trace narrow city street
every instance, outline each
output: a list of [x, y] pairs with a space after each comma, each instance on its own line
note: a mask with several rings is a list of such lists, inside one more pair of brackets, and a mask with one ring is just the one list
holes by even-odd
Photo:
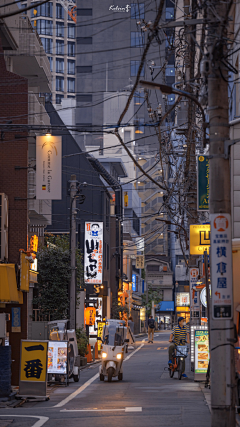
[[0, 409], [0, 426], [12, 425], [14, 427], [40, 427], [44, 425], [48, 427], [65, 427], [69, 426], [94, 427], [103, 427], [107, 426], [120, 427], [144, 427], [163, 426], [206, 427], [210, 426], [210, 412], [199, 384], [193, 381], [193, 374], [189, 371], [190, 361], [188, 356], [186, 364], [187, 379], [178, 380], [177, 375], [171, 380], [167, 368], [168, 356], [167, 352], [169, 335], [170, 331], [156, 332], [154, 344], [149, 344], [145, 338], [136, 341], [135, 349], [129, 352], [124, 363], [123, 381], [114, 380], [110, 383], [98, 381], [98, 364], [85, 369], [81, 373], [80, 383], [70, 383], [69, 387], [59, 387], [52, 392], [48, 402], [26, 403], [21, 407], [13, 409]]

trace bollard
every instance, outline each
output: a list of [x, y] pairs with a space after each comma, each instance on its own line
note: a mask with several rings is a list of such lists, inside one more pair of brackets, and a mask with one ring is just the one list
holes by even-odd
[[88, 354], [86, 355], [87, 359], [87, 363], [93, 362], [92, 361], [92, 360], [91, 346], [89, 343], [87, 347], [88, 351]]
[[94, 348], [95, 354], [95, 360], [99, 358], [98, 355], [98, 344], [96, 341], [95, 346], [95, 350]]

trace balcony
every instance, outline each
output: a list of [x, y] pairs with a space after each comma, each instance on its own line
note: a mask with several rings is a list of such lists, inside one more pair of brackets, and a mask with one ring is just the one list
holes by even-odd
[[13, 72], [28, 79], [29, 87], [35, 87], [39, 88], [39, 92], [46, 93], [51, 92], [50, 86], [51, 80], [51, 76], [50, 65], [39, 36], [33, 29], [27, 16], [21, 16], [19, 19], [19, 45], [17, 50], [11, 51], [5, 51], [6, 55], [12, 57]]

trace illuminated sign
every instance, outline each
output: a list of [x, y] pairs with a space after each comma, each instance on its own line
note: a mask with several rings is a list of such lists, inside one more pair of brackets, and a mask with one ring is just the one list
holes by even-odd
[[62, 200], [62, 137], [49, 135], [45, 135], [43, 136], [37, 136], [36, 139], [36, 199], [45, 200]]
[[199, 296], [199, 292], [198, 292], [192, 289], [196, 284], [199, 279], [198, 280], [199, 273], [199, 269], [197, 268], [190, 268], [190, 274], [189, 278], [190, 288], [190, 303], [191, 311], [196, 311], [200, 310]]
[[96, 308], [94, 307], [88, 307], [86, 308], [85, 309], [85, 324], [89, 326], [93, 326], [95, 322], [96, 312]]
[[132, 291], [137, 291], [136, 276], [136, 274], [132, 274]]
[[179, 307], [185, 307], [190, 305], [190, 297], [189, 292], [179, 292], [181, 293], [176, 293], [176, 306]]
[[85, 283], [98, 284], [102, 284], [103, 272], [103, 222], [85, 222], [85, 241], [84, 264], [84, 273]]
[[208, 366], [209, 360], [209, 347], [208, 330], [195, 330], [195, 373], [207, 373]]
[[36, 257], [36, 255], [38, 248], [38, 237], [37, 235], [33, 235], [32, 237], [31, 235], [30, 242], [30, 251], [33, 259], [37, 258]]
[[62, 341], [49, 341], [48, 354], [48, 367], [47, 372], [53, 374], [67, 374], [67, 356], [68, 350], [66, 341], [60, 342]]
[[195, 225], [190, 225], [190, 254], [193, 255], [203, 255], [206, 250], [209, 254], [210, 240], [210, 224], [193, 224]]

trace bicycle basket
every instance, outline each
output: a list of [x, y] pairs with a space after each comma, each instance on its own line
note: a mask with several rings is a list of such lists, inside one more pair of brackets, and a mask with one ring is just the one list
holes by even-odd
[[176, 356], [181, 357], [187, 357], [188, 351], [187, 346], [176, 346]]

